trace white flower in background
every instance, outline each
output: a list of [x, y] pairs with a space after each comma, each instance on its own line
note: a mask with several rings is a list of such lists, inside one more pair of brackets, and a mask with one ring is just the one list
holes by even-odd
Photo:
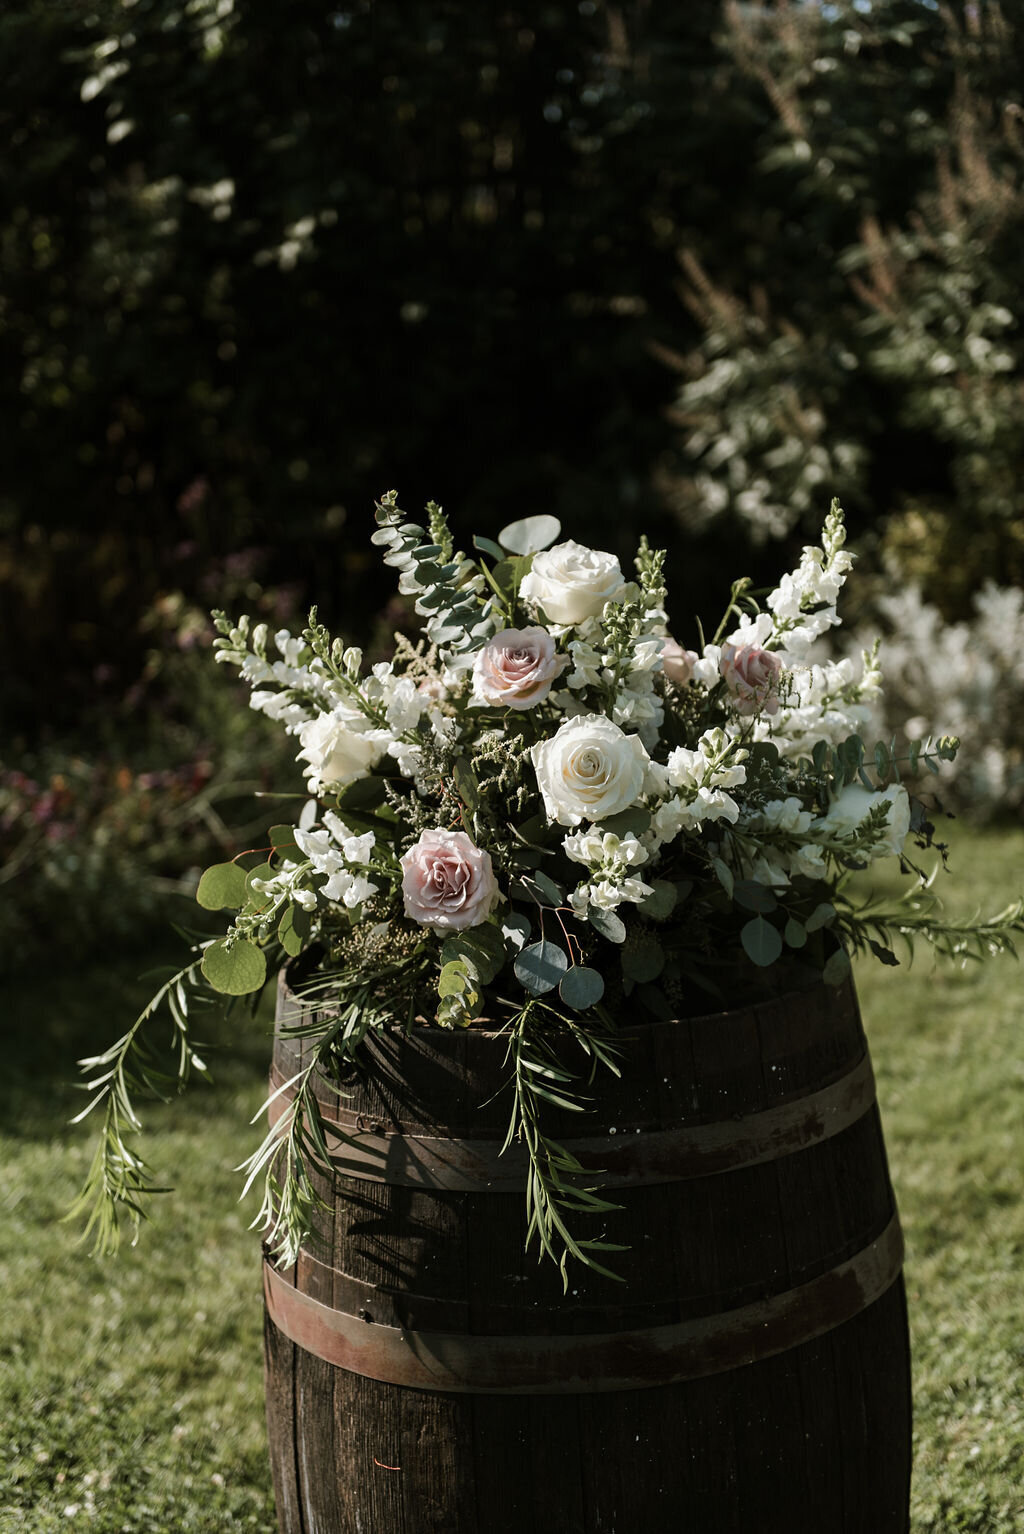
[[474, 697], [481, 703], [519, 710], [530, 709], [547, 698], [553, 682], [569, 664], [568, 657], [557, 654], [552, 634], [539, 625], [523, 629], [506, 629], [490, 637], [476, 655], [473, 670]]
[[870, 790], [857, 783], [851, 783], [842, 790], [825, 815], [813, 822], [810, 835], [827, 846], [843, 846], [862, 826], [872, 811], [883, 804], [887, 811], [885, 819], [871, 846], [861, 849], [876, 857], [901, 854], [910, 826], [910, 803], [903, 785], [890, 785], [880, 790]]
[[265, 880], [255, 877], [250, 880], [252, 889], [270, 898], [278, 907], [292, 901], [306, 911], [314, 910], [318, 902], [316, 893], [298, 882], [308, 877], [308, 866], [286, 859], [275, 874]]
[[520, 595], [523, 600], [539, 605], [551, 622], [563, 625], [575, 625], [602, 612], [606, 603], [621, 598], [626, 584], [617, 558], [609, 553], [590, 549], [572, 540], [536, 554], [531, 569], [521, 582]]
[[366, 725], [365, 717], [346, 704], [339, 704], [335, 709], [303, 724], [297, 731], [302, 748], [298, 756], [308, 764], [306, 771], [311, 791], [315, 793], [322, 787], [341, 787], [366, 775], [381, 759], [389, 742], [386, 733], [358, 728]]
[[598, 821], [633, 806], [642, 795], [651, 758], [637, 735], [628, 735], [604, 715], [583, 715], [564, 722], [554, 736], [529, 748], [549, 821], [572, 826], [585, 820]]

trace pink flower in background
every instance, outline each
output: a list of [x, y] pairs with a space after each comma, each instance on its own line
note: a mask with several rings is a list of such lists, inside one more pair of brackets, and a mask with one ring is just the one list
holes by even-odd
[[662, 669], [667, 679], [679, 687], [692, 681], [693, 668], [699, 657], [696, 652], [683, 648], [672, 636], [667, 636], [663, 642], [661, 651]]
[[532, 707], [547, 697], [554, 679], [562, 673], [568, 663], [568, 657], [557, 655], [554, 640], [548, 631], [539, 625], [522, 629], [506, 629], [492, 636], [477, 654], [473, 671], [474, 696], [486, 703], [524, 710]]
[[476, 847], [465, 832], [451, 832], [439, 830], [424, 830], [419, 840], [401, 859], [403, 896], [406, 916], [417, 923], [439, 932], [463, 929], [481, 924], [491, 912], [499, 896], [489, 853]]
[[761, 648], [755, 643], [737, 644], [727, 643], [722, 648], [720, 666], [722, 676], [732, 697], [736, 712], [742, 715], [750, 715], [761, 712], [771, 715], [777, 713], [779, 706], [778, 686], [783, 667], [779, 656]]

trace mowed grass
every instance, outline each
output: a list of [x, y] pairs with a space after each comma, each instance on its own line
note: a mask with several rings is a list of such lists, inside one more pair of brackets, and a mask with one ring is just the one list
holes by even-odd
[[[1016, 1534], [1024, 1529], [1024, 968], [1008, 956], [964, 967], [934, 962], [923, 944], [911, 968], [884, 969], [871, 959], [857, 966], [858, 989], [876, 1070], [892, 1175], [907, 1242], [906, 1270], [913, 1346], [915, 1418], [914, 1534]], [[1024, 830], [975, 832], [955, 823], [951, 829], [950, 874], [936, 881], [948, 910], [964, 916], [995, 911], [1024, 893]]]
[[[75, 1057], [101, 1048], [122, 1031], [152, 987], [135, 976], [152, 958], [125, 957], [73, 977], [5, 986], [0, 1112], [4, 1175], [0, 1210], [0, 1534], [45, 1534], [78, 1526], [103, 1534], [167, 1534], [275, 1529], [263, 1419], [259, 1242], [246, 1227], [255, 1207], [239, 1208], [237, 1164], [257, 1141], [249, 1121], [263, 1100], [270, 1018], [250, 1022], [243, 1012], [211, 1029], [216, 1083], [146, 1112], [148, 1159], [176, 1191], [158, 1200], [138, 1247], [102, 1262], [91, 1259], [60, 1218], [84, 1174], [93, 1143], [89, 1128], [67, 1125], [83, 1101], [73, 1087]], [[963, 969], [934, 965], [922, 945], [912, 969], [884, 970], [872, 960], [858, 967], [858, 984], [876, 1067], [893, 1175], [904, 1223], [914, 1348], [916, 1427], [913, 1534], [1011, 1534], [1024, 1528], [1024, 1042], [1021, 968], [1009, 958]], [[1024, 831], [975, 833], [955, 826], [952, 878], [942, 880], [952, 910], [998, 908], [1024, 889]]]

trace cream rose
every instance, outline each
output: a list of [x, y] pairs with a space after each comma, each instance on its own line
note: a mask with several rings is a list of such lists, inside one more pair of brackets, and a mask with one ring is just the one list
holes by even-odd
[[549, 821], [572, 826], [585, 820], [598, 821], [632, 806], [642, 794], [651, 759], [638, 736], [626, 734], [604, 715], [583, 715], [564, 722], [553, 737], [533, 745], [530, 752]]
[[592, 550], [571, 540], [535, 555], [531, 569], [523, 579], [520, 589], [521, 597], [540, 606], [550, 621], [558, 624], [574, 625], [602, 612], [605, 604], [618, 596], [625, 584], [617, 558], [609, 553]]
[[500, 897], [489, 854], [475, 845], [466, 833], [437, 830], [424, 830], [419, 841], [401, 857], [403, 894], [405, 913], [410, 919], [437, 932], [466, 929], [483, 923]]
[[547, 697], [553, 681], [567, 666], [569, 657], [557, 655], [553, 638], [544, 627], [534, 626], [523, 629], [506, 629], [490, 637], [476, 656], [473, 671], [473, 695], [482, 702], [522, 710], [533, 707]]
[[683, 648], [672, 636], [667, 636], [662, 643], [661, 654], [662, 671], [668, 680], [678, 686], [682, 686], [693, 680], [693, 669], [699, 658], [696, 652]]
[[742, 715], [750, 715], [760, 712], [770, 715], [777, 713], [779, 706], [778, 686], [783, 668], [781, 658], [776, 654], [763, 649], [755, 643], [737, 644], [727, 643], [722, 647], [720, 663], [721, 674], [732, 697], [735, 710]]
[[298, 733], [302, 749], [298, 757], [306, 762], [310, 788], [315, 792], [322, 786], [340, 787], [366, 775], [382, 757], [388, 739], [357, 732], [353, 729], [349, 717], [329, 712], [303, 724]]

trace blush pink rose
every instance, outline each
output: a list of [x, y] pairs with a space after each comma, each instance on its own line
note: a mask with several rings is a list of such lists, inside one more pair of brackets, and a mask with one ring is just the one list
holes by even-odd
[[475, 846], [466, 833], [437, 830], [424, 830], [418, 842], [402, 856], [401, 865], [403, 871], [402, 886], [406, 917], [439, 933], [480, 925], [491, 912], [499, 896], [489, 854]]
[[534, 626], [523, 629], [506, 629], [492, 636], [477, 654], [474, 664], [473, 683], [475, 696], [486, 703], [523, 710], [533, 707], [547, 697], [554, 679], [561, 674], [568, 662], [568, 657], [557, 655], [554, 640], [545, 627]]
[[735, 711], [742, 715], [751, 715], [760, 712], [770, 715], [777, 713], [779, 706], [779, 681], [783, 668], [780, 657], [752, 643], [739, 645], [725, 644], [722, 649], [720, 664], [721, 674], [732, 697]]
[[663, 673], [668, 680], [678, 686], [682, 686], [692, 681], [693, 667], [699, 657], [695, 652], [684, 648], [670, 635], [663, 640], [661, 655]]

